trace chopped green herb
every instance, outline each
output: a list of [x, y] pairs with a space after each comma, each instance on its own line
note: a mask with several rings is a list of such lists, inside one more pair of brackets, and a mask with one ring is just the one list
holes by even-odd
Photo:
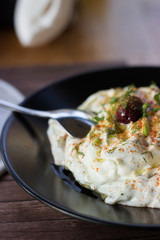
[[109, 122], [107, 123], [112, 123], [113, 121], [113, 120], [112, 116], [109, 116], [109, 118], [108, 116], [106, 120]]
[[128, 88], [124, 94], [122, 94], [122, 96], [120, 98], [119, 103], [122, 109], [126, 109], [129, 103], [131, 98], [130, 94], [135, 92], [134, 87], [135, 87], [132, 83]]
[[140, 128], [139, 127], [135, 125], [136, 126], [132, 126], [134, 127], [130, 130], [132, 130], [132, 134], [136, 133]]
[[126, 98], [127, 97], [132, 93], [134, 92], [133, 88], [135, 87], [134, 84], [131, 84], [126, 91], [123, 96], [124, 97]]
[[142, 153], [140, 154], [142, 155], [147, 154], [151, 154], [150, 155], [153, 159], [153, 155], [151, 151], [147, 151]]
[[160, 99], [159, 98], [160, 92], [154, 95], [154, 99], [160, 106]]
[[108, 136], [112, 135], [116, 133], [115, 129], [108, 127], [107, 127], [105, 131], [108, 133]]
[[115, 123], [114, 128], [116, 133], [121, 133], [122, 132], [118, 125]]
[[115, 134], [115, 129], [107, 127], [105, 131], [107, 132], [109, 137], [110, 137], [110, 136]]
[[117, 147], [114, 148], [109, 150], [108, 153], [113, 153]]
[[93, 143], [93, 144], [97, 146], [101, 145], [102, 141], [100, 138], [96, 137]]
[[92, 119], [95, 124], [98, 124], [99, 122], [104, 120], [104, 116], [100, 117], [97, 115]]
[[125, 142], [127, 139], [128, 138], [122, 138], [122, 142]]
[[83, 156], [85, 156], [85, 154], [83, 152], [79, 151], [77, 153]]
[[147, 163], [147, 161], [143, 156], [143, 160]]
[[160, 110], [160, 107], [156, 107], [155, 109], [154, 107], [150, 109], [151, 114], [153, 114]]
[[148, 137], [149, 133], [146, 121], [145, 121], [144, 125], [143, 132], [144, 137]]
[[74, 147], [75, 151], [76, 149], [77, 154], [84, 156], [86, 155], [82, 152], [80, 151], [79, 150], [79, 146], [81, 143], [79, 145]]
[[128, 142], [124, 143], [121, 145], [125, 145], [130, 143]]
[[133, 89], [135, 87], [134, 84], [132, 84], [129, 86], [128, 87], [124, 94], [122, 94], [122, 95], [118, 101], [119, 103], [123, 108], [124, 109], [126, 109], [127, 108], [130, 97], [130, 94], [136, 91]]
[[104, 102], [102, 105], [102, 107], [106, 107], [105, 106], [107, 103], [108, 102]]
[[147, 118], [146, 118], [148, 114], [147, 115], [146, 111], [149, 106], [149, 104], [148, 103], [144, 103], [142, 107], [142, 114], [143, 112], [142, 116], [144, 119], [144, 124], [143, 133], [144, 137], [148, 137], [149, 133], [147, 123]]
[[142, 107], [142, 117], [146, 117], [147, 116], [146, 111], [149, 106], [149, 104], [148, 103], [144, 103]]
[[154, 176], [158, 175], [158, 173], [154, 173], [156, 174], [150, 174], [149, 173], [148, 178], [150, 178]]
[[117, 110], [117, 104], [112, 104], [111, 107], [112, 114], [115, 114]]
[[112, 104], [118, 101], [118, 97], [112, 97], [110, 100], [111, 105]]
[[114, 123], [115, 119], [115, 115], [111, 112], [107, 110], [106, 113], [107, 111], [107, 116], [106, 121], [107, 119], [108, 123]]
[[160, 141], [158, 141], [157, 144], [158, 147], [160, 147]]
[[113, 135], [117, 133], [121, 133], [122, 131], [121, 130], [115, 122], [114, 127], [114, 128], [107, 127], [105, 131], [108, 133], [108, 137], [113, 137]]
[[89, 135], [91, 139], [95, 137], [95, 135], [94, 131], [90, 131]]

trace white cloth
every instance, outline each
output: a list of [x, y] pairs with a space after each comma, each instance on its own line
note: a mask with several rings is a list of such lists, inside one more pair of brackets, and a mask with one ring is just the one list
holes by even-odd
[[72, 20], [75, 6], [75, 0], [17, 0], [15, 8], [14, 17], [14, 25], [15, 31], [20, 42], [23, 46], [30, 47], [34, 47], [46, 44], [50, 41], [55, 39], [60, 36], [60, 35], [66, 28], [71, 21]]
[[[2, 99], [12, 103], [16, 103], [17, 104], [21, 102], [24, 98], [22, 94], [14, 87], [8, 83], [0, 79], [0, 99]], [[0, 135], [5, 122], [9, 116], [11, 112], [10, 110], [7, 110], [3, 108], [0, 105]], [[0, 156], [0, 177], [6, 170]]]

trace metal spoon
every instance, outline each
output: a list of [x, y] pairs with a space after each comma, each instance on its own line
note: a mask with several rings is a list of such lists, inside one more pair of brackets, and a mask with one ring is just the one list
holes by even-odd
[[51, 111], [45, 111], [35, 110], [23, 107], [19, 105], [13, 104], [3, 100], [0, 100], [0, 106], [4, 107], [13, 111], [29, 115], [31, 115], [44, 118], [49, 118], [57, 120], [65, 129], [71, 136], [81, 138], [85, 137], [94, 123], [91, 120], [94, 115], [93, 113], [78, 110], [70, 109], [63, 109]]

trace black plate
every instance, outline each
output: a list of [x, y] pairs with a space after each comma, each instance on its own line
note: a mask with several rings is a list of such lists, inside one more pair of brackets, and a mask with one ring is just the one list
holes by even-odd
[[[4, 162], [9, 172], [22, 187], [31, 194], [48, 205], [73, 216], [98, 223], [109, 224], [119, 224], [128, 226], [153, 227], [160, 227], [160, 210], [145, 208], [136, 208], [117, 205], [111, 206], [104, 203], [89, 191], [86, 191], [74, 182], [68, 173], [60, 168], [56, 168], [52, 165], [53, 159], [51, 155], [49, 142], [46, 134], [47, 124], [47, 120], [26, 116], [21, 116], [18, 114], [13, 114], [8, 120], [3, 130], [1, 142], [1, 147]], [[153, 81], [159, 83], [160, 67], [128, 67], [126, 68], [113, 68], [80, 75], [60, 81], [49, 86], [36, 93], [23, 102], [24, 106], [37, 109], [48, 110], [62, 108], [75, 108], [91, 94], [102, 89], [107, 89], [111, 87], [124, 86], [134, 83], [137, 86], [143, 86], [148, 85]], [[63, 182], [57, 174], [60, 174], [64, 180]]]

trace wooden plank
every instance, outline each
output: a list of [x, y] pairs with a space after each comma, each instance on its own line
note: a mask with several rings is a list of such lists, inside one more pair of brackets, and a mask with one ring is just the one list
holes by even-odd
[[34, 198], [33, 197], [19, 186], [18, 183], [17, 183], [13, 180], [5, 181], [1, 180], [3, 181], [0, 181], [0, 203], [5, 202], [14, 201], [18, 201], [22, 200], [22, 201], [26, 200], [30, 200]]
[[[70, 76], [76, 73], [107, 66], [107, 62], [114, 61], [123, 61], [130, 64], [160, 64], [160, 33], [159, 29], [160, 21], [160, 0], [136, 0], [132, 1], [124, 0], [119, 1], [115, 0], [100, 1], [92, 0], [81, 0], [79, 8], [79, 21], [69, 29], [57, 40], [43, 47], [30, 49], [21, 47], [18, 42], [13, 30], [0, 30], [0, 49], [1, 55], [0, 62], [0, 66], [5, 68], [0, 70], [0, 77], [5, 79], [17, 87], [27, 96], [40, 89], [48, 84], [66, 76]], [[73, 218], [47, 206], [37, 200], [23, 190], [7, 173], [0, 181], [0, 240], [13, 239], [11, 240], [24, 239], [55, 239], [59, 240], [64, 239], [74, 240], [81, 239], [125, 239], [154, 240], [159, 239], [159, 229], [129, 228], [124, 228], [120, 226], [105, 226], [87, 222]], [[8, 66], [19, 66], [16, 68], [8, 68]], [[24, 67], [31, 64], [33, 67]], [[90, 66], [84, 63], [90, 62]], [[35, 69], [35, 65], [41, 66], [36, 68]], [[51, 66], [42, 66], [43, 64]]]
[[28, 222], [32, 222], [47, 221], [51, 220], [52, 221], [56, 220], [71, 219], [69, 216], [49, 207], [35, 199], [30, 199], [32, 200], [25, 200], [9, 201], [4, 203], [0, 202], [0, 225], [6, 223], [18, 223], [23, 222], [21, 223]]
[[0, 62], [0, 66], [18, 66], [33, 65], [56, 64], [70, 64], [86, 62], [86, 63], [118, 61], [118, 60], [127, 62], [131, 64], [160, 64], [160, 34], [159, 30], [160, 20], [160, 0], [136, 0], [132, 1], [124, 0], [119, 1], [115, 0], [103, 0], [99, 1], [93, 0], [81, 0], [78, 5], [77, 12], [77, 20], [56, 40], [44, 46], [36, 48], [25, 48], [20, 45], [15, 34], [14, 29], [1, 29], [0, 34], [0, 51], [1, 55]]

